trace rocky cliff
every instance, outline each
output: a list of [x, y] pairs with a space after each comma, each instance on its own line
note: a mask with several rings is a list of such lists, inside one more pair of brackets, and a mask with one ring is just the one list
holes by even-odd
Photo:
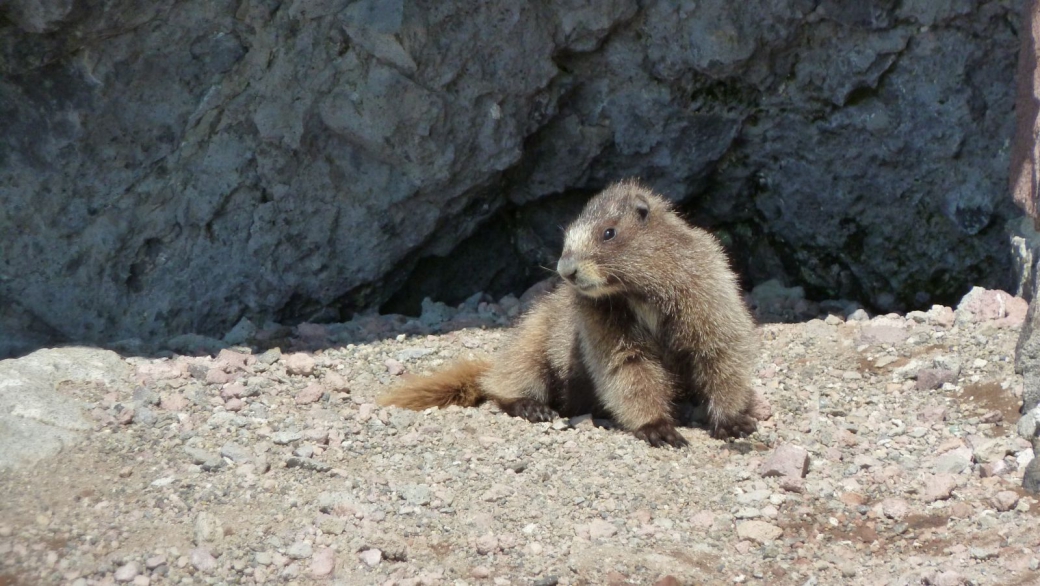
[[628, 1], [529, 3], [506, 1], [191, 0], [147, 4], [128, 0], [8, 0], [0, 5], [0, 336], [8, 353], [45, 341], [158, 340], [181, 332], [224, 333], [244, 315], [258, 322], [336, 319], [386, 303], [403, 308], [425, 293], [449, 299], [466, 291], [522, 286], [552, 259], [560, 225], [583, 195], [615, 179], [636, 175], [687, 206], [691, 219], [720, 233], [751, 285], [774, 276], [806, 287], [817, 297], [853, 298], [886, 310], [952, 299], [973, 284], [1003, 285], [1010, 269], [1002, 224], [1015, 213], [1006, 192], [1019, 7], [1017, 2], [960, 0], [771, 0], [757, 3]]

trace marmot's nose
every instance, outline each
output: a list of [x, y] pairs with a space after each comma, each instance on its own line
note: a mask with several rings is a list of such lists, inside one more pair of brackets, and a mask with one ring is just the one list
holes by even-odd
[[566, 281], [573, 281], [578, 271], [578, 264], [571, 255], [566, 254], [558, 260], [557, 271]]

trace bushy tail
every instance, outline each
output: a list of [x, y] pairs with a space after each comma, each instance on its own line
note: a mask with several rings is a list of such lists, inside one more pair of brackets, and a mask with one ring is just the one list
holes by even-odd
[[383, 406], [392, 405], [413, 410], [422, 410], [432, 407], [446, 407], [452, 405], [471, 407], [481, 404], [486, 397], [479, 384], [479, 379], [490, 367], [490, 362], [482, 360], [463, 360], [428, 376], [409, 376], [397, 386], [377, 398], [377, 403]]

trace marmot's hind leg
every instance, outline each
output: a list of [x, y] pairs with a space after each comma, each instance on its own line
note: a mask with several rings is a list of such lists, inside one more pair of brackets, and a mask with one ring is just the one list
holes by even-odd
[[545, 422], [552, 421], [559, 415], [550, 407], [546, 403], [527, 398], [523, 398], [510, 402], [497, 401], [502, 410], [508, 414], [515, 417], [520, 417], [532, 422]]
[[543, 343], [538, 343], [540, 336], [534, 336], [532, 325], [537, 325], [537, 320], [532, 320], [527, 323], [527, 331], [520, 331], [512, 346], [508, 347], [497, 355], [492, 366], [482, 378], [481, 385], [487, 397], [493, 399], [505, 413], [534, 422], [552, 421], [558, 414], [550, 407], [550, 390], [548, 384], [549, 367]]

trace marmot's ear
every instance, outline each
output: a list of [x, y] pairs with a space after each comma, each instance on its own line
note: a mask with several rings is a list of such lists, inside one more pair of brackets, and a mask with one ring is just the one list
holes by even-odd
[[649, 204], [645, 200], [639, 199], [636, 204], [636, 210], [641, 220], [646, 220], [649, 214]]

